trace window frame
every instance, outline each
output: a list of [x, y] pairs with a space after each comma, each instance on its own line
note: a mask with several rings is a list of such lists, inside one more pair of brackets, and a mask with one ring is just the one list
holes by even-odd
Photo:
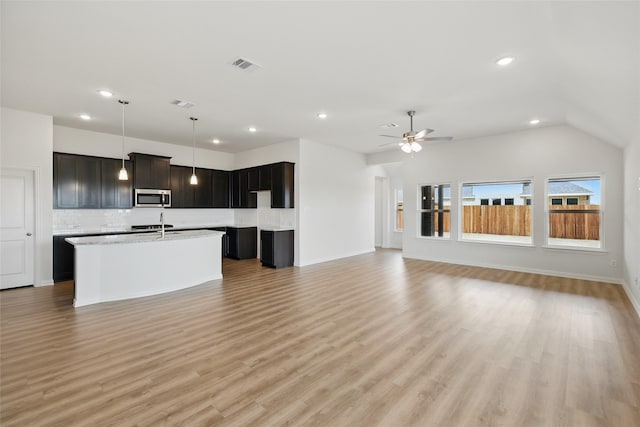
[[[449, 182], [441, 182], [437, 184], [429, 183], [422, 183], [417, 185], [416, 198], [417, 215], [416, 216], [417, 220], [416, 225], [416, 237], [422, 239], [429, 239], [443, 241], [448, 241], [452, 240], [452, 215], [453, 201], [452, 184]], [[437, 215], [442, 213], [444, 219], [445, 212], [449, 212], [449, 229], [448, 236], [439, 236], [435, 234], [432, 236], [424, 236], [421, 234], [422, 226], [422, 214], [427, 212], [432, 212]], [[450, 194], [450, 205], [444, 205], [444, 196], [443, 199], [443, 205], [437, 209], [422, 209], [422, 187], [427, 186], [435, 187], [444, 186], [448, 186]]]
[[[544, 192], [544, 243], [542, 247], [546, 249], [582, 252], [608, 252], [605, 240], [605, 205], [606, 201], [605, 180], [605, 173], [597, 172], [599, 173], [582, 173], [555, 175], [545, 177]], [[549, 196], [549, 183], [552, 181], [569, 181], [594, 180], [599, 178], [600, 184], [600, 207], [599, 211], [600, 215], [599, 237], [600, 247], [593, 247], [574, 245], [559, 245], [550, 243], [550, 229], [549, 212], [550, 203], [548, 202]]]
[[[404, 232], [404, 222], [405, 218], [404, 213], [404, 196], [402, 188], [395, 188], [394, 191], [394, 232]], [[398, 228], [398, 216], [400, 211], [402, 211], [402, 228]], [[403, 204], [400, 210], [398, 206], [399, 201], [398, 198], [398, 194], [402, 194], [402, 200], [399, 202]]]
[[[484, 180], [465, 180], [459, 181], [458, 188], [459, 193], [458, 202], [459, 215], [457, 225], [458, 223], [457, 241], [463, 243], [514, 246], [531, 248], [535, 248], [535, 201], [535, 181], [533, 176], [529, 176], [516, 179]], [[485, 185], [516, 184], [527, 184], [528, 182], [530, 190], [529, 198], [531, 201], [528, 205], [525, 201], [522, 206], [529, 206], [531, 210], [530, 215], [530, 242], [512, 242], [496, 240], [497, 241], [490, 240], [472, 239], [464, 238], [464, 201], [462, 195], [464, 186]], [[489, 201], [492, 202], [493, 198], [489, 196]], [[479, 202], [481, 199], [477, 197]], [[515, 204], [515, 196], [514, 198], [514, 206]], [[499, 206], [507, 206], [503, 204]]]

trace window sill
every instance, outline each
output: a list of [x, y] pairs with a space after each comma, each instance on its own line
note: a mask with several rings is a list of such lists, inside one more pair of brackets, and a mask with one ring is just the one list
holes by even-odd
[[546, 250], [571, 251], [569, 252], [583, 253], [587, 252], [601, 254], [606, 254], [610, 252], [605, 249], [601, 248], [597, 248], [576, 246], [570, 246], [548, 245], [543, 245], [542, 248]]
[[487, 245], [512, 246], [528, 248], [535, 248], [535, 245], [532, 243], [525, 243], [511, 242], [503, 241], [481, 240], [475, 240], [459, 239], [458, 242], [463, 243], [480, 244]]
[[421, 239], [427, 240], [442, 241], [451, 241], [451, 239], [449, 236], [445, 237], [431, 236], [416, 236], [416, 238]]

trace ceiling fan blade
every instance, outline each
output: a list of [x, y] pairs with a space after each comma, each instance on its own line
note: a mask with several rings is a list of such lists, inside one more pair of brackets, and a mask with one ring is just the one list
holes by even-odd
[[401, 136], [397, 136], [382, 134], [378, 135], [379, 136], [392, 138], [401, 139], [403, 138]]
[[425, 137], [428, 134], [432, 133], [435, 130], [427, 128], [417, 132], [417, 134], [415, 136], [416, 139]]
[[403, 142], [389, 142], [391, 143], [386, 143], [378, 145], [380, 147], [392, 145], [401, 145], [405, 143]]
[[448, 137], [427, 137], [417, 138], [413, 139], [416, 141], [425, 142], [438, 142], [451, 141], [454, 137], [450, 137], [446, 136]]

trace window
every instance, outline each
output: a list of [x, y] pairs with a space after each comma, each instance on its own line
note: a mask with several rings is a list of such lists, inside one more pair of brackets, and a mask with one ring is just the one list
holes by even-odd
[[551, 198], [551, 204], [554, 205], [562, 205], [562, 198]]
[[403, 190], [396, 190], [395, 211], [395, 231], [403, 231]]
[[[601, 177], [577, 177], [575, 178], [549, 179], [547, 183], [547, 193], [548, 205], [547, 226], [548, 232], [547, 243], [552, 246], [563, 246], [575, 248], [602, 248], [601, 236], [602, 218], [601, 201]], [[565, 204], [554, 202], [557, 200], [566, 200]]]
[[566, 199], [566, 204], [569, 205], [578, 205], [578, 198], [572, 197]]
[[[465, 203], [462, 207], [462, 222], [461, 239], [469, 241], [480, 241], [489, 243], [532, 244], [531, 230], [532, 224], [532, 208], [531, 203], [532, 189], [531, 180], [510, 182], [474, 183], [464, 183], [462, 187], [463, 193], [474, 193], [480, 201], [470, 205]], [[491, 205], [483, 204], [484, 200], [491, 200]], [[504, 204], [500, 203], [504, 197]]]
[[418, 204], [419, 208], [420, 224], [420, 235], [431, 237], [450, 238], [450, 185], [423, 185], [419, 187], [419, 192], [420, 199]]
[[480, 202], [481, 205], [489, 205], [489, 199], [481, 199]]

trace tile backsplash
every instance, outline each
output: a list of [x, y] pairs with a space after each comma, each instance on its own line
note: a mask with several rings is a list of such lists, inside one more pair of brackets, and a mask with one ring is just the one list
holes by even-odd
[[[270, 191], [258, 192], [258, 209], [164, 209], [165, 215], [165, 223], [175, 226], [226, 225], [238, 224], [249, 225], [255, 225], [259, 227], [274, 226], [297, 228], [295, 209], [271, 209], [270, 204]], [[106, 231], [128, 229], [133, 225], [160, 223], [160, 216], [161, 208], [134, 208], [130, 209], [82, 209], [78, 210], [70, 209], [53, 209], [53, 233], [80, 231], [97, 230]]]
[[[77, 230], [100, 229], [104, 230], [115, 229], [129, 229], [131, 225], [148, 224], [160, 224], [160, 214], [163, 208], [134, 208], [130, 209], [87, 210], [53, 209], [53, 232], [64, 230]], [[230, 209], [165, 209], [165, 223], [177, 226], [200, 225], [226, 225], [234, 223], [234, 211]]]

